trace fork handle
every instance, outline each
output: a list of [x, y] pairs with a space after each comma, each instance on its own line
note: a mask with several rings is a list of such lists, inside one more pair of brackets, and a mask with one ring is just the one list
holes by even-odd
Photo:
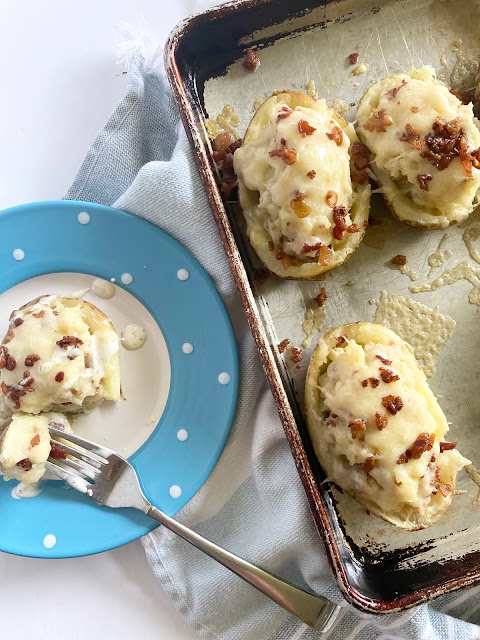
[[293, 614], [309, 626], [323, 633], [327, 633], [334, 623], [340, 611], [341, 607], [322, 597], [296, 587], [289, 583], [221, 548], [170, 517], [155, 507], [151, 505], [145, 513], [214, 559], [260, 591], [286, 610]]

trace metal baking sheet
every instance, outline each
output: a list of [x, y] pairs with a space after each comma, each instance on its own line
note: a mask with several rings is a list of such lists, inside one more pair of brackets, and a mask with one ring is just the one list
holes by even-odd
[[[461, 491], [440, 521], [429, 529], [408, 533], [366, 513], [353, 499], [322, 483], [324, 477], [310, 446], [301, 407], [307, 363], [320, 334], [316, 332], [308, 349], [301, 346], [306, 336], [301, 326], [322, 285], [326, 290], [324, 329], [360, 320], [373, 320], [382, 291], [416, 301], [431, 310], [436, 308], [456, 324], [434, 364], [436, 371], [429, 381], [450, 423], [449, 439], [480, 468], [480, 395], [477, 391], [480, 369], [476, 353], [480, 347], [478, 307], [468, 301], [480, 288], [480, 233], [480, 211], [475, 212], [464, 224], [442, 231], [420, 231], [394, 221], [377, 193], [372, 200], [372, 214], [379, 224], [369, 227], [361, 247], [345, 264], [326, 275], [322, 282], [283, 281], [272, 277], [262, 284], [255, 283], [254, 272], [260, 265], [245, 236], [241, 211], [233, 200], [224, 207], [214, 182], [214, 170], [203, 122], [206, 117], [216, 117], [226, 104], [233, 105], [240, 118], [239, 131], [241, 136], [254, 113], [254, 100], [267, 98], [273, 91], [288, 89], [304, 91], [312, 80], [319, 96], [331, 104], [337, 99], [347, 107], [343, 117], [354, 121], [357, 101], [376, 79], [428, 64], [448, 83], [461, 91], [472, 89], [480, 55], [480, 41], [474, 27], [480, 23], [480, 2], [415, 0], [374, 3], [369, 0], [348, 0], [293, 8], [289, 2], [236, 2], [198, 16], [175, 32], [166, 48], [167, 68], [172, 83], [242, 297], [319, 530], [326, 545], [335, 576], [346, 597], [357, 606], [372, 611], [394, 611], [480, 580], [480, 504], [477, 500], [478, 488], [463, 470], [456, 486]], [[471, 267], [468, 278], [434, 291], [415, 293], [409, 287], [428, 285], [445, 272], [464, 261]], [[257, 46], [262, 64], [255, 73], [246, 73], [241, 65], [242, 51], [248, 46]], [[289, 351], [279, 354], [277, 346], [284, 338], [303, 350], [301, 368], [292, 362]], [[418, 276], [415, 281], [387, 264], [397, 254], [406, 254], [408, 267]], [[347, 55], [359, 51], [359, 61], [368, 63], [367, 73], [352, 77]], [[418, 345], [428, 351], [428, 341], [438, 338], [437, 315], [424, 336], [418, 328]], [[432, 270], [428, 258], [439, 252], [445, 263]], [[477, 244], [478, 255], [466, 248], [465, 233]], [[207, 45], [208, 33], [215, 39]]]

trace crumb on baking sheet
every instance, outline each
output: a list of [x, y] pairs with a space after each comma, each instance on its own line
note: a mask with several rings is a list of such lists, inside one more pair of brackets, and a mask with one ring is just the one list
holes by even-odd
[[[430, 270], [427, 277], [430, 277], [435, 269], [440, 268], [444, 264], [446, 260], [452, 256], [452, 252], [448, 249], [442, 251], [442, 248], [447, 238], [447, 234], [444, 234], [438, 245], [437, 249], [435, 252], [428, 256], [428, 265], [430, 266]], [[465, 240], [465, 236], [463, 239]]]
[[480, 307], [480, 270], [473, 267], [470, 263], [463, 261], [452, 268], [444, 271], [441, 275], [428, 284], [420, 285], [412, 285], [408, 288], [414, 293], [428, 292], [437, 290], [455, 283], [461, 280], [467, 280], [472, 286], [468, 298], [469, 303]]
[[316, 92], [316, 88], [314, 80], [310, 80], [307, 85], [307, 95], [313, 99], [316, 100], [318, 99], [318, 93]]
[[279, 343], [278, 348], [279, 353], [283, 354], [290, 342], [290, 340], [288, 339], [284, 339]]
[[352, 76], [356, 76], [364, 74], [368, 71], [369, 65], [366, 63], [361, 63], [355, 67], [350, 73], [349, 75]]
[[205, 125], [208, 135], [211, 140], [215, 139], [222, 131], [226, 131], [232, 134], [237, 140], [240, 136], [237, 130], [240, 121], [240, 117], [236, 114], [235, 109], [232, 105], [227, 104], [223, 108], [221, 113], [215, 117], [210, 117], [205, 121]]

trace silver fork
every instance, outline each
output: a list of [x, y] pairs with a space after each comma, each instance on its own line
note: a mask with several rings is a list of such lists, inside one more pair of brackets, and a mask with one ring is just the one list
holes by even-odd
[[[99, 503], [113, 508], [128, 507], [138, 509], [169, 529], [226, 567], [305, 623], [311, 627], [323, 633], [327, 633], [333, 625], [341, 608], [324, 598], [296, 587], [223, 549], [173, 519], [151, 504], [143, 494], [134, 468], [123, 458], [110, 449], [50, 426], [51, 440], [68, 453], [69, 457], [65, 459], [50, 458], [46, 465], [48, 471], [64, 480], [75, 489], [91, 497]], [[54, 437], [60, 438], [62, 442], [55, 441]], [[66, 440], [74, 446], [66, 445]]]

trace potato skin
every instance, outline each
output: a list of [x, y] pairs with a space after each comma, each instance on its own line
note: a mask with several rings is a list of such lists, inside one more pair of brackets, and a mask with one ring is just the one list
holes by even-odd
[[[247, 234], [251, 244], [262, 264], [273, 274], [283, 279], [296, 280], [318, 280], [323, 279], [323, 274], [343, 264], [358, 247], [364, 235], [368, 221], [371, 188], [369, 183], [361, 185], [353, 183], [354, 199], [351, 210], [352, 218], [359, 228], [359, 232], [351, 235], [340, 250], [334, 251], [332, 262], [326, 266], [319, 265], [316, 261], [306, 261], [299, 265], [291, 266], [285, 270], [281, 261], [276, 259], [274, 255], [268, 248], [268, 243], [271, 238], [263, 227], [255, 223], [255, 213], [257, 202], [257, 192], [253, 192], [246, 188], [240, 177], [238, 183], [239, 200], [247, 223]], [[242, 145], [257, 138], [260, 132], [268, 121], [272, 110], [276, 104], [285, 104], [293, 110], [298, 106], [310, 108], [316, 101], [305, 94], [298, 92], [285, 90], [274, 93], [262, 104], [254, 115], [245, 134]], [[331, 116], [349, 139], [351, 145], [358, 140], [353, 128], [340, 116], [331, 109]]]

